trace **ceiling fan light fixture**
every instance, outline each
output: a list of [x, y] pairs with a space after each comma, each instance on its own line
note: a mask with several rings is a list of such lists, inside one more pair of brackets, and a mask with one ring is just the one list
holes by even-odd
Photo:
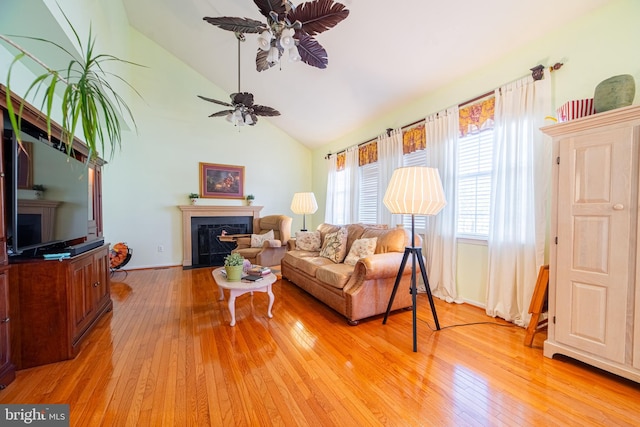
[[264, 30], [258, 37], [258, 45], [261, 50], [265, 51], [269, 51], [271, 47], [271, 42], [274, 38], [272, 34], [269, 30]]
[[280, 45], [283, 49], [287, 50], [294, 46], [295, 46], [296, 42], [294, 38], [295, 31], [291, 28], [286, 28], [282, 30], [281, 36], [279, 41]]
[[278, 63], [280, 58], [280, 52], [278, 48], [276, 47], [271, 47], [269, 50], [266, 61], [273, 64]]
[[292, 62], [297, 62], [301, 60], [301, 57], [298, 50], [298, 47], [294, 45], [288, 51], [289, 61]]

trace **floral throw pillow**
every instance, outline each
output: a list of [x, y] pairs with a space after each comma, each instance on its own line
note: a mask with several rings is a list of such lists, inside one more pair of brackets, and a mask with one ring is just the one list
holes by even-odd
[[262, 247], [265, 241], [272, 240], [274, 240], [274, 234], [273, 230], [269, 230], [269, 232], [262, 234], [252, 234], [251, 237], [251, 247]]
[[372, 238], [364, 238], [358, 239], [354, 241], [349, 252], [344, 261], [345, 264], [354, 265], [360, 259], [374, 254], [375, 252], [377, 241], [377, 236]]
[[348, 233], [346, 228], [342, 227], [337, 232], [329, 233], [325, 236], [325, 239], [319, 255], [329, 259], [335, 263], [338, 263], [342, 262], [346, 254], [346, 248]]
[[300, 250], [309, 251], [319, 251], [321, 248], [321, 236], [319, 231], [314, 231], [312, 232], [296, 232], [296, 249]]

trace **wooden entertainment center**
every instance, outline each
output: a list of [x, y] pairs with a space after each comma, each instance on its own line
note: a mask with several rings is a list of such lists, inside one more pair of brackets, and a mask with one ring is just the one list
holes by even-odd
[[[109, 246], [101, 242], [102, 228], [101, 168], [105, 161], [99, 158], [92, 158], [88, 163], [89, 186], [86, 191], [91, 193], [86, 237], [68, 242], [68, 245], [99, 242], [97, 246], [78, 255], [59, 260], [55, 259], [8, 257], [7, 233], [5, 211], [7, 184], [4, 167], [3, 150], [0, 150], [0, 389], [6, 387], [15, 377], [15, 369], [23, 369], [73, 358], [77, 355], [84, 339], [102, 317], [113, 308], [110, 293]], [[46, 132], [46, 121], [43, 114], [26, 102], [22, 120]], [[88, 158], [88, 151], [82, 141], [75, 139], [73, 145], [75, 159], [86, 162]], [[0, 123], [4, 123], [6, 115], [6, 88], [0, 84]], [[52, 135], [61, 135], [61, 126], [52, 122]], [[12, 95], [12, 104], [18, 107], [23, 100]]]

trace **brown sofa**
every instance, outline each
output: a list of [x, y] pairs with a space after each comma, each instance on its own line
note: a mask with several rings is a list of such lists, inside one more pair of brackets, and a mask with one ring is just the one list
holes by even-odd
[[[356, 325], [362, 319], [385, 313], [403, 256], [405, 247], [410, 245], [410, 235], [402, 228], [390, 228], [357, 224], [351, 224], [343, 226], [322, 224], [318, 227], [323, 245], [328, 233], [332, 233], [344, 227], [348, 230], [346, 254], [356, 239], [378, 237], [374, 254], [360, 259], [352, 266], [343, 262], [337, 263], [320, 255], [320, 251], [308, 251], [297, 248], [295, 239], [288, 242], [288, 249], [281, 262], [281, 269], [283, 277], [303, 289], [347, 318], [349, 324]], [[412, 307], [410, 288], [411, 269], [406, 267], [391, 310]]]

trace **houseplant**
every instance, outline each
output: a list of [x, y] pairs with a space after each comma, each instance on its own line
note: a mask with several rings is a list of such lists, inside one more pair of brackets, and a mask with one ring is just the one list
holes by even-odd
[[191, 193], [187, 196], [190, 198], [192, 206], [193, 205], [195, 205], [198, 198], [199, 198], [199, 194], [197, 193]]
[[32, 186], [32, 190], [34, 190], [36, 199], [43, 199], [46, 188], [41, 184], [35, 184]]
[[224, 265], [226, 273], [227, 281], [233, 282], [240, 281], [243, 273], [244, 257], [237, 253], [231, 253], [224, 258]]
[[[61, 102], [62, 132], [59, 139], [66, 144], [67, 153], [71, 153], [74, 138], [78, 125], [82, 126], [84, 141], [89, 150], [90, 158], [105, 150], [105, 142], [109, 143], [111, 157], [115, 148], [120, 147], [121, 139], [122, 117], [127, 115], [135, 127], [135, 121], [131, 112], [124, 100], [114, 89], [106, 78], [107, 74], [125, 83], [139, 95], [137, 91], [122, 78], [112, 73], [103, 71], [103, 64], [110, 62], [119, 62], [138, 65], [107, 54], [98, 54], [94, 52], [95, 39], [90, 28], [87, 44], [83, 44], [75, 29], [62, 10], [62, 14], [72, 31], [81, 50], [79, 57], [62, 46], [52, 41], [36, 37], [20, 36], [26, 39], [47, 43], [57, 48], [70, 58], [64, 70], [54, 70], [7, 37], [0, 34], [0, 38], [20, 52], [14, 58], [8, 69], [6, 83], [7, 91], [6, 98], [8, 115], [13, 129], [21, 130], [21, 117], [24, 105], [14, 107], [11, 101], [11, 74], [14, 66], [26, 56], [34, 61], [46, 71], [39, 75], [29, 86], [22, 98], [26, 100], [31, 93], [42, 95], [41, 109], [46, 119], [48, 136], [51, 137], [51, 118], [54, 104], [58, 99], [57, 89], [59, 81], [65, 84]], [[15, 132], [21, 146], [20, 132]]]
[[255, 198], [253, 194], [248, 194], [246, 197], [247, 205], [252, 205], [253, 201]]

